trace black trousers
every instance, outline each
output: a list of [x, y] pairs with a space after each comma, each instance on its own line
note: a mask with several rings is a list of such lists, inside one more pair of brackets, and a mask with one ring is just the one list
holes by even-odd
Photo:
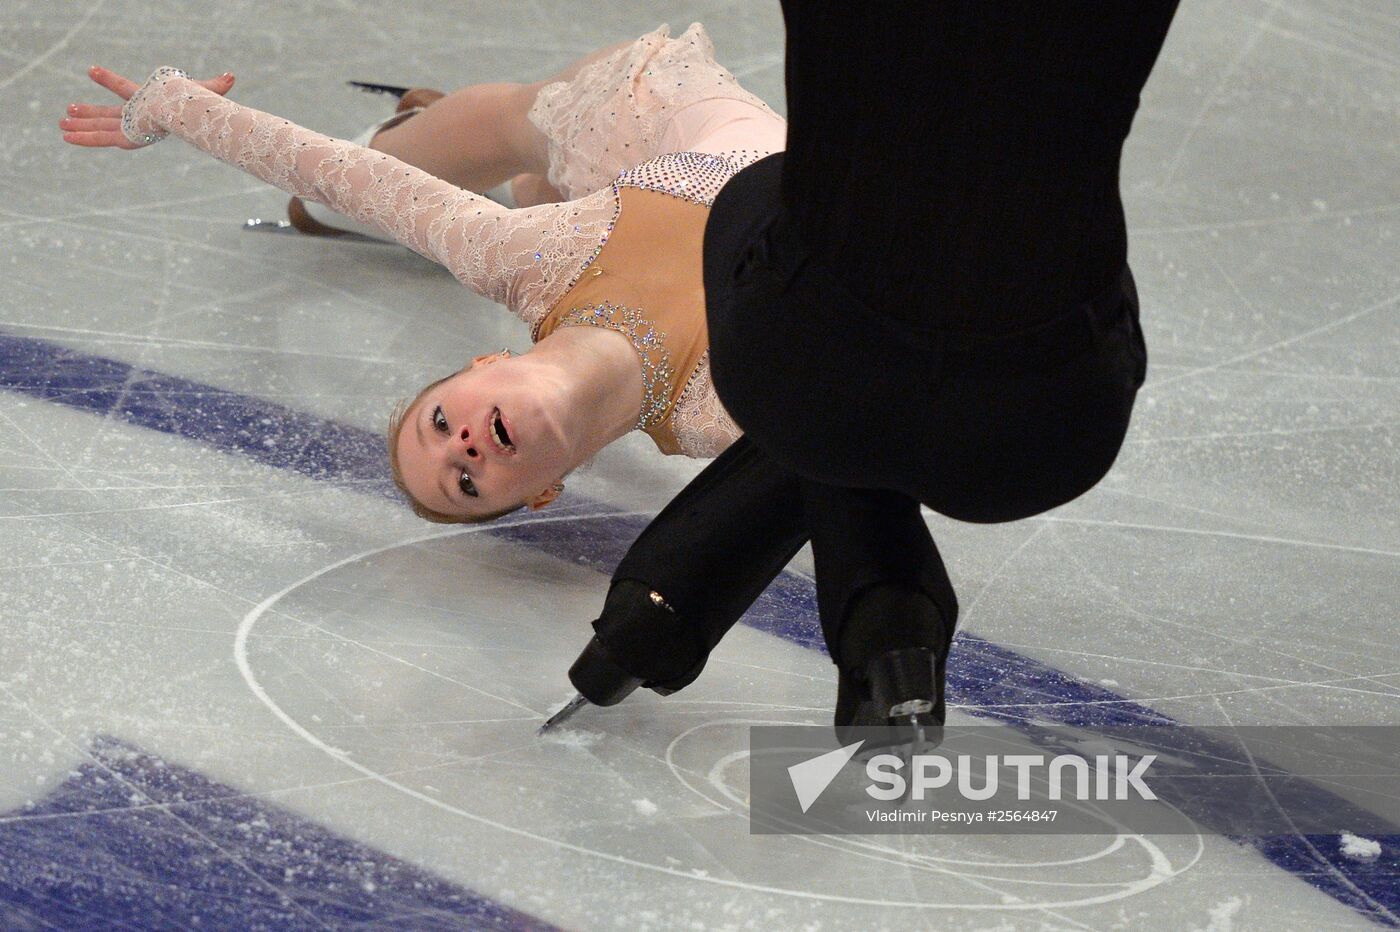
[[[647, 580], [708, 627], [712, 647], [806, 538], [813, 542], [820, 613], [829, 651], [840, 664], [840, 632], [852, 601], [867, 587], [889, 583], [926, 592], [951, 632], [958, 610], [956, 596], [914, 496], [862, 482], [862, 457], [898, 458], [917, 445], [923, 503], [952, 518], [977, 522], [1016, 521], [1065, 503], [1095, 485], [1116, 458], [1147, 366], [1118, 187], [1120, 149], [1175, 10], [1176, 0], [1107, 4], [1092, 0], [825, 3], [785, 0], [789, 147], [782, 166], [781, 211], [734, 269], [713, 270], [732, 277], [730, 332], [710, 331], [717, 385], [722, 360], [730, 376], [719, 395], [749, 433], [680, 494], [635, 544], [616, 577]], [[770, 381], [780, 355], [799, 368], [805, 391], [823, 398], [855, 393], [886, 414], [896, 408], [902, 429], [862, 439], [860, 423], [830, 424], [810, 405], [801, 416], [773, 412], [756, 431], [739, 414], [780, 395]], [[925, 385], [917, 405], [902, 411], [901, 370], [844, 370], [840, 341], [881, 336], [835, 326], [842, 304], [856, 304], [909, 346]]]
[[673, 631], [668, 637], [636, 638], [626, 617], [600, 618], [596, 625], [626, 668], [645, 678], [679, 689], [698, 676], [705, 658], [809, 538], [814, 546], [819, 606], [824, 636], [834, 659], [838, 659], [840, 624], [846, 600], [869, 585], [893, 581], [928, 593], [951, 628], [958, 609], [952, 586], [916, 503], [900, 493], [842, 489], [804, 479], [771, 459], [748, 437], [741, 437], [679, 493], [642, 533], [614, 572], [614, 581], [636, 580], [661, 593], [678, 611], [686, 632]]

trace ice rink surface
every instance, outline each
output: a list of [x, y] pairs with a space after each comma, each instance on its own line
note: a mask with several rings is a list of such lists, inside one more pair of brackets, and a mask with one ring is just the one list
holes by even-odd
[[[422, 524], [391, 496], [379, 440], [391, 403], [481, 352], [529, 346], [524, 326], [405, 249], [243, 231], [247, 217], [281, 218], [285, 197], [175, 141], [138, 153], [67, 148], [55, 127], [66, 102], [100, 99], [83, 70], [96, 62], [139, 78], [166, 62], [203, 76], [234, 69], [236, 99], [331, 134], [350, 137], [387, 112], [387, 100], [347, 90], [346, 79], [435, 86], [541, 77], [590, 49], [670, 23], [705, 22], [725, 65], [782, 111], [782, 23], [776, 2], [303, 3], [7, 0], [0, 16], [0, 688], [0, 927], [27, 928], [1106, 929], [1326, 929], [1400, 925], [1400, 836], [1384, 837], [1378, 858], [1349, 857], [1337, 836], [1275, 839], [1109, 836], [750, 837], [744, 802], [748, 724], [828, 722], [835, 675], [819, 648], [809, 552], [800, 555], [685, 693], [585, 712], [555, 738], [534, 737], [540, 718], [569, 695], [564, 671], [589, 634], [611, 568], [642, 525], [703, 464], [662, 456], [639, 434], [604, 451], [550, 508], [490, 526], [444, 528]], [[1094, 492], [1045, 516], [1005, 526], [971, 526], [927, 515], [964, 607], [951, 660], [951, 721], [1028, 720], [1070, 723], [1383, 724], [1400, 720], [1400, 235], [1400, 12], [1386, 0], [1187, 0], [1166, 43], [1124, 155], [1123, 186], [1151, 363], [1117, 466]]]

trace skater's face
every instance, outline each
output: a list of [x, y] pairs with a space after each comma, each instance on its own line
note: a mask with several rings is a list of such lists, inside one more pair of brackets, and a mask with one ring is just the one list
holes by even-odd
[[538, 372], [503, 354], [476, 357], [470, 367], [427, 387], [405, 412], [396, 438], [392, 438], [399, 482], [412, 499], [440, 520], [485, 520], [524, 506], [542, 507], [559, 494], [555, 483], [573, 466], [568, 457], [569, 445], [553, 413], [550, 386], [540, 383]]

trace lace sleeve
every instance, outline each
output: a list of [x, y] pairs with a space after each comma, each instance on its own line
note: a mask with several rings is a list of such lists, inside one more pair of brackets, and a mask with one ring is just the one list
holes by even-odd
[[375, 226], [404, 245], [443, 265], [467, 287], [511, 309], [533, 326], [560, 294], [583, 262], [600, 247], [617, 212], [615, 193], [608, 189], [575, 201], [513, 211], [426, 173], [384, 153], [315, 133], [281, 118], [230, 101], [170, 69], [159, 69], [130, 99], [124, 109], [123, 130], [133, 142], [151, 142], [170, 132], [209, 154], [291, 194], [312, 199], [358, 220]]

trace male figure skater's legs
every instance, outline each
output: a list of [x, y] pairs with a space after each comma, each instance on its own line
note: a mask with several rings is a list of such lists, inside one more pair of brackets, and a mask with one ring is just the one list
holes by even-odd
[[[947, 647], [959, 609], [948, 576], [915, 501], [892, 491], [840, 489], [802, 479], [764, 453], [748, 437], [741, 437], [687, 486], [647, 527], [615, 570], [605, 609], [593, 627], [614, 663], [649, 685], [679, 690], [697, 677], [711, 651], [810, 537], [814, 548], [823, 632], [834, 660], [855, 671], [883, 651], [910, 646]], [[674, 610], [658, 612], [647, 595], [654, 590]]]

